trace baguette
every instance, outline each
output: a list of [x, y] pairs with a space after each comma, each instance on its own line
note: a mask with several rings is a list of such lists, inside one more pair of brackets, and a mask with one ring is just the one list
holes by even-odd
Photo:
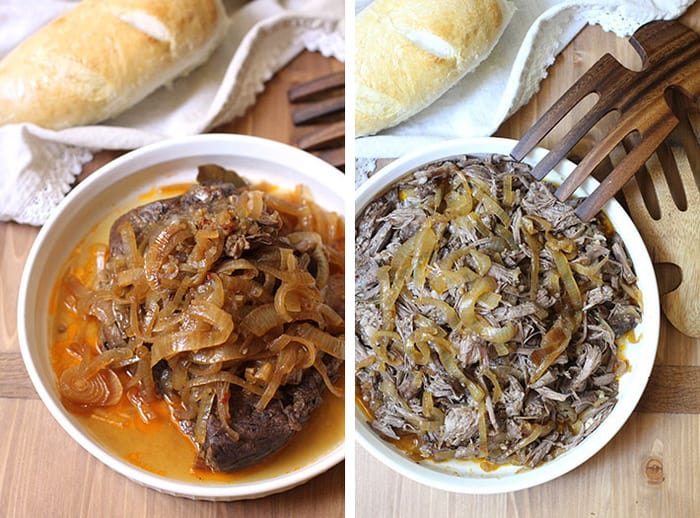
[[488, 56], [502, 34], [512, 15], [513, 7], [505, 0], [375, 0], [358, 15], [356, 21], [356, 118], [355, 127], [357, 136], [370, 135], [399, 123], [428, 106]]
[[226, 17], [221, 0], [84, 0], [74, 9], [40, 29], [7, 55], [0, 63], [0, 124], [28, 122], [52, 129], [92, 124], [111, 118], [137, 103], [153, 91], [204, 62], [219, 42], [223, 34]]

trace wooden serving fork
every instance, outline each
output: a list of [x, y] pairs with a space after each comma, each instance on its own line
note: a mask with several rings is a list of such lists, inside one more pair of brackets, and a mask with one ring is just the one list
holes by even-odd
[[628, 70], [610, 54], [606, 54], [597, 62], [538, 120], [513, 149], [510, 156], [521, 161], [587, 94], [596, 93], [600, 96], [595, 105], [532, 170], [532, 175], [541, 180], [559, 163], [602, 117], [615, 110], [620, 113], [620, 118], [608, 135], [594, 145], [556, 191], [556, 197], [561, 201], [567, 199], [623, 139], [636, 132], [639, 136], [637, 143], [601, 182], [600, 186], [577, 207], [576, 214], [584, 221], [589, 221], [628, 181], [645, 163], [677, 125], [679, 121], [669, 105], [667, 94], [669, 90], [677, 90], [695, 103], [700, 99], [700, 36], [676, 21], [657, 21], [641, 26], [629, 40], [642, 59], [643, 67], [639, 72]]
[[[628, 209], [644, 240], [657, 267], [661, 294], [661, 305], [668, 320], [681, 332], [692, 337], [700, 337], [700, 262], [698, 258], [700, 243], [700, 189], [695, 174], [700, 174], [700, 145], [689, 118], [691, 107], [673, 108], [680, 120], [679, 125], [656, 151], [654, 159], [648, 161], [640, 173], [624, 186], [623, 192]], [[687, 99], [681, 99], [680, 103], [687, 103]]]

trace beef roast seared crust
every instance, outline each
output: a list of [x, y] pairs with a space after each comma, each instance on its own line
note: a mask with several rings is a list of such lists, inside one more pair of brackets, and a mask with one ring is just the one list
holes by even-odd
[[[273, 400], [262, 413], [255, 409], [258, 397], [236, 386], [232, 386], [229, 404], [232, 428], [240, 435], [239, 440], [234, 441], [222, 426], [215, 413], [209, 421], [206, 440], [199, 454], [206, 464], [217, 471], [236, 471], [255, 464], [283, 447], [310, 419], [313, 411], [318, 408], [323, 400], [325, 385], [320, 375], [316, 371], [310, 370], [304, 373], [301, 383], [297, 385], [286, 385], [279, 389], [280, 398]], [[327, 363], [327, 368], [333, 380], [337, 378], [338, 363], [335, 359]], [[192, 422], [183, 422], [182, 428], [187, 432], [192, 430]]]

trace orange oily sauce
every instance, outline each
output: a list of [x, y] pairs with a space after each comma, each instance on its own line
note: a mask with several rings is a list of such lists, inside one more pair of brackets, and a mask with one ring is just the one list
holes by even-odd
[[[138, 410], [128, 400], [128, 389], [119, 403], [109, 407], [85, 408], [63, 400], [64, 406], [74, 415], [94, 441], [113, 454], [140, 468], [155, 474], [187, 482], [226, 483], [254, 482], [290, 473], [320, 459], [335, 449], [344, 440], [344, 400], [326, 392], [322, 404], [313, 412], [311, 420], [280, 450], [253, 466], [233, 473], [224, 473], [192, 468], [197, 454], [194, 442], [180, 430], [165, 401], [159, 400], [149, 404], [149, 410], [157, 417], [145, 423]], [[99, 266], [107, 257], [109, 233], [113, 220], [107, 219], [94, 226], [75, 248], [64, 265], [52, 289], [49, 306], [51, 346], [50, 359], [57, 380], [66, 368], [80, 363], [80, 349], [87, 346], [97, 355], [99, 329], [97, 320], [81, 311], [67, 281], [68, 273], [77, 277], [83, 285], [91, 285]], [[189, 188], [190, 184], [176, 184], [169, 186], [153, 189], [117, 211], [118, 215], [145, 203], [182, 194]], [[255, 187], [279, 196], [283, 193], [272, 186], [263, 185]], [[336, 386], [343, 386], [342, 370]]]

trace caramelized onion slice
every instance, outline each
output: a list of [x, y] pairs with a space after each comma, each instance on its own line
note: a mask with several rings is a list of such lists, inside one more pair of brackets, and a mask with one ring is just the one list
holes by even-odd
[[455, 346], [447, 340], [439, 337], [433, 337], [431, 340], [438, 352], [440, 362], [448, 373], [453, 377], [459, 381], [461, 385], [467, 389], [474, 400], [483, 401], [485, 394], [483, 390], [479, 385], [464, 374], [457, 363]]
[[254, 308], [241, 320], [241, 327], [249, 331], [259, 337], [264, 335], [276, 327], [285, 323], [285, 320], [277, 311], [274, 304], [265, 304]]
[[375, 356], [382, 364], [387, 364], [396, 366], [400, 364], [402, 360], [393, 352], [394, 344], [401, 344], [401, 337], [395, 331], [379, 330], [372, 335], [370, 340], [370, 344], [374, 350]]
[[[504, 326], [500, 327], [486, 325], [479, 321], [478, 321], [478, 335], [485, 340], [500, 346], [513, 339], [516, 333], [516, 328], [513, 322], [507, 322]], [[496, 347], [500, 355], [507, 354], [507, 352], [503, 352], [503, 349]]]
[[314, 343], [318, 349], [338, 359], [344, 360], [344, 346], [345, 344], [343, 335], [337, 337], [325, 332], [310, 324], [306, 323], [302, 323], [294, 328], [292, 333], [296, 335], [307, 339]]
[[421, 329], [420, 328], [413, 331], [406, 341], [404, 348], [404, 352], [415, 365], [426, 365], [430, 362], [431, 356], [431, 350], [428, 342], [434, 335], [433, 330]]
[[174, 220], [162, 228], [153, 236], [146, 249], [144, 256], [144, 273], [147, 281], [150, 287], [155, 290], [159, 289], [161, 283], [160, 276], [160, 268], [164, 264], [167, 256], [182, 242], [193, 235], [185, 222], [181, 220]]
[[432, 297], [422, 297], [417, 300], [418, 306], [433, 306], [439, 310], [443, 314], [448, 325], [452, 328], [457, 328], [460, 322], [460, 319], [453, 307], [442, 300]]
[[310, 253], [316, 264], [316, 283], [319, 289], [323, 289], [327, 285], [330, 272], [329, 261], [323, 245], [321, 235], [316, 232], [305, 231], [289, 233], [286, 237], [294, 248], [303, 253]]
[[81, 366], [77, 365], [66, 369], [61, 375], [59, 381], [59, 391], [62, 397], [75, 404], [87, 407], [101, 407], [114, 405], [121, 399], [123, 392], [123, 387], [116, 373], [110, 369], [103, 369], [90, 376], [86, 376]]
[[298, 359], [298, 351], [295, 345], [283, 348], [277, 357], [274, 371], [262, 395], [256, 404], [256, 410], [261, 411], [265, 409], [276, 393], [286, 375], [290, 373], [296, 368]]
[[125, 220], [119, 226], [117, 230], [121, 240], [122, 245], [125, 251], [127, 265], [131, 268], [141, 267], [143, 263], [143, 259], [138, 248], [133, 227], [129, 222]]
[[340, 398], [344, 397], [344, 391], [343, 386], [337, 387], [333, 384], [328, 375], [325, 365], [321, 359], [317, 357], [314, 363], [314, 366], [321, 376], [326, 386], [331, 393], [335, 396]]
[[417, 240], [415, 254], [412, 262], [413, 278], [414, 284], [417, 288], [422, 289], [426, 278], [426, 269], [429, 261], [432, 256], [437, 244], [437, 237], [432, 228], [432, 219], [428, 218], [421, 229], [416, 235]]
[[228, 371], [224, 371], [204, 376], [200, 376], [192, 379], [185, 383], [183, 389], [188, 390], [197, 387], [218, 383], [223, 383], [236, 385], [252, 393], [260, 395], [264, 392], [260, 388], [255, 385]]
[[[531, 376], [530, 383], [533, 383], [541, 377], [552, 364], [566, 349], [570, 341], [577, 324], [572, 316], [565, 313], [557, 319], [553, 326], [544, 336], [541, 342], [540, 348], [534, 351], [530, 357], [536, 368]], [[580, 312], [577, 313], [580, 320]]]
[[575, 280], [570, 266], [568, 260], [562, 251], [550, 242], [548, 241], [546, 245], [547, 250], [549, 250], [553, 258], [555, 265], [563, 284], [571, 305], [577, 310], [581, 309], [582, 305], [582, 297], [578, 286]]
[[459, 316], [462, 322], [465, 326], [469, 326], [473, 324], [476, 318], [475, 306], [480, 297], [495, 290], [497, 286], [496, 280], [489, 276], [482, 277], [475, 281], [471, 288], [461, 299], [458, 306]]
[[202, 445], [206, 441], [207, 426], [213, 407], [215, 396], [215, 390], [211, 387], [205, 387], [198, 399], [198, 405], [197, 416], [194, 427], [194, 439], [197, 444]]

